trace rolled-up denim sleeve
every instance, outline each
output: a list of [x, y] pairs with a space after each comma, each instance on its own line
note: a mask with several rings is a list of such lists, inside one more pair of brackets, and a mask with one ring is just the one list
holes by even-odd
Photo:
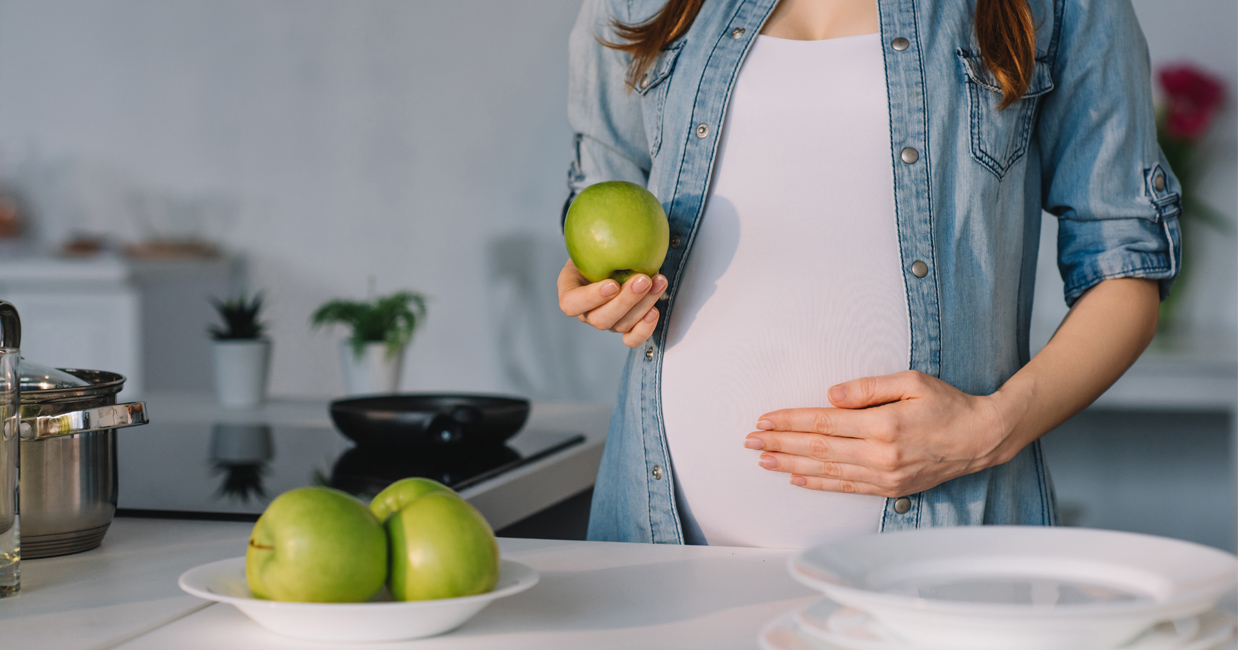
[[630, 92], [625, 82], [629, 55], [602, 45], [598, 38], [612, 38], [611, 21], [615, 19], [630, 21], [630, 16], [614, 13], [605, 0], [585, 0], [569, 39], [568, 123], [573, 133], [573, 157], [567, 174], [568, 194], [561, 215], [561, 224], [569, 204], [582, 189], [594, 183], [610, 180], [623, 180], [646, 185], [651, 164], [638, 93]]
[[1162, 299], [1167, 295], [1180, 267], [1180, 188], [1157, 143], [1147, 45], [1129, 0], [1065, 0], [1049, 53], [1053, 61], [1054, 91], [1043, 97], [1037, 137], [1041, 152], [1042, 206], [1058, 218], [1058, 265], [1065, 284], [1065, 299], [1069, 306], [1094, 285], [1106, 279], [1126, 277], [1157, 279]]

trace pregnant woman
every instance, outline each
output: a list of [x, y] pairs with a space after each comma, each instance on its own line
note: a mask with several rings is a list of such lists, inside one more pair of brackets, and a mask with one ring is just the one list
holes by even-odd
[[[604, 540], [798, 548], [846, 535], [946, 525], [1054, 524], [1054, 500], [1037, 439], [1094, 401], [1134, 362], [1155, 332], [1157, 309], [1179, 268], [1179, 189], [1156, 143], [1146, 44], [1127, 0], [586, 0], [570, 41], [569, 121], [576, 138], [569, 180], [572, 196], [597, 181], [626, 180], [646, 186], [663, 202], [671, 226], [671, 248], [659, 275], [588, 283], [569, 260], [557, 280], [562, 311], [595, 327], [620, 333], [630, 352], [593, 498], [589, 537]], [[1058, 260], [1071, 310], [1048, 345], [1030, 360], [1028, 338], [1042, 209], [1058, 218]]]

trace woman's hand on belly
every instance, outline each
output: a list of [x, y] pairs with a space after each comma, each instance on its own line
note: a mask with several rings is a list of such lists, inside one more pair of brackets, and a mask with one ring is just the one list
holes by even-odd
[[804, 408], [786, 409], [763, 414], [756, 423], [759, 430], [749, 434], [744, 443], [747, 448], [763, 450], [758, 463], [767, 470], [790, 473], [792, 485], [819, 490], [897, 497], [920, 492], [952, 479], [1008, 460], [1001, 445], [1008, 434], [1000, 412], [989, 397], [966, 394], [941, 380], [913, 370], [890, 375], [862, 378], [832, 387], [827, 395], [836, 408]]
[[659, 312], [654, 305], [668, 287], [668, 280], [660, 274], [652, 278], [642, 274], [634, 274], [621, 286], [613, 279], [592, 283], [582, 276], [572, 261], [568, 260], [558, 278], [559, 305], [564, 313], [601, 330], [609, 330], [622, 334], [626, 346], [636, 348], [652, 335], [659, 317]]

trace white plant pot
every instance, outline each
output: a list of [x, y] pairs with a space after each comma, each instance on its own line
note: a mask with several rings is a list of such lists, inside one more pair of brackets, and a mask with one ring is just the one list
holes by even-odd
[[251, 408], [265, 402], [271, 352], [271, 341], [267, 339], [235, 339], [231, 340], [217, 340], [213, 342], [216, 392], [221, 405], [226, 408]]
[[405, 349], [401, 348], [397, 354], [389, 358], [386, 344], [381, 342], [367, 343], [364, 348], [360, 357], [356, 356], [349, 341], [345, 340], [341, 344], [340, 351], [346, 395], [387, 394], [398, 391], [401, 376]]

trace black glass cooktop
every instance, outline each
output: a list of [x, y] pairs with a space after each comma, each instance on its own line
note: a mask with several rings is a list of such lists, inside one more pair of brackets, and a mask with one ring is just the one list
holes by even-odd
[[290, 489], [311, 485], [333, 486], [367, 499], [395, 480], [415, 475], [435, 479], [458, 491], [584, 441], [584, 435], [533, 430], [520, 432], [501, 447], [452, 449], [367, 449], [359, 447], [332, 428], [286, 426], [262, 424], [152, 424], [118, 431], [118, 515], [243, 520], [256, 520], [273, 498]]

